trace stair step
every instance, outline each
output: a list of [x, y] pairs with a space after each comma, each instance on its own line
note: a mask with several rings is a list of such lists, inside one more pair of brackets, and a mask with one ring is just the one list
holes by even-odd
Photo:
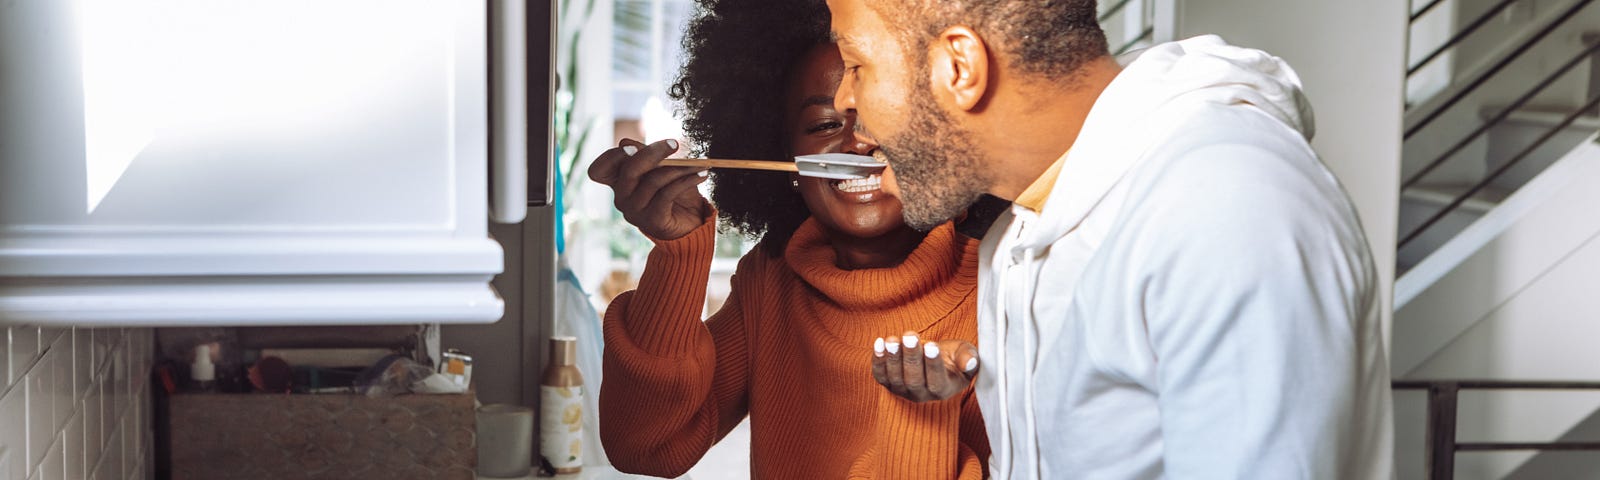
[[[1403, 191], [1401, 195], [1402, 201], [1433, 207], [1442, 207], [1448, 204], [1470, 189], [1472, 185], [1455, 185], [1420, 185]], [[1493, 186], [1489, 186], [1479, 191], [1459, 206], [1457, 210], [1467, 213], [1483, 214], [1496, 207], [1510, 195], [1511, 191]]]
[[[1506, 117], [1505, 122], [1525, 124], [1542, 125], [1552, 127], [1560, 124], [1575, 108], [1563, 109], [1539, 109], [1525, 108], [1515, 110]], [[1600, 115], [1592, 113], [1581, 115], [1577, 118], [1566, 128], [1576, 130], [1600, 130]], [[1498, 113], [1506, 107], [1503, 106], [1494, 106], [1481, 109], [1480, 116], [1487, 119]]]

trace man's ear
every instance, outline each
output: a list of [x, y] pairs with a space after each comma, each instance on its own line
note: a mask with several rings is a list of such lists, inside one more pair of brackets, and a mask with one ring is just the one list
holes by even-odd
[[936, 95], [950, 100], [954, 107], [966, 111], [974, 110], [986, 94], [989, 86], [990, 65], [986, 43], [976, 32], [965, 26], [954, 26], [942, 31], [933, 43], [929, 52], [930, 77]]

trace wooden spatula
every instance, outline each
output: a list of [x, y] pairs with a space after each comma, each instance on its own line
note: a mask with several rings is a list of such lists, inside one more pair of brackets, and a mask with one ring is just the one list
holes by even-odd
[[668, 158], [661, 162], [659, 166], [711, 168], [723, 168], [790, 172], [797, 172], [798, 168], [792, 163], [774, 161], [756, 160], [713, 159], [677, 158]]
[[755, 160], [668, 158], [662, 161], [660, 166], [711, 168], [723, 168], [791, 172], [797, 172], [804, 176], [834, 179], [846, 179], [865, 178], [882, 170], [887, 164], [868, 156], [844, 154], [820, 154], [798, 156], [795, 163]]

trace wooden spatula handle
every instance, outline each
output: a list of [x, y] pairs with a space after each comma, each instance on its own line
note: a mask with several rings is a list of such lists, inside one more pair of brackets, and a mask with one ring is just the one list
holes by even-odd
[[676, 158], [668, 158], [661, 161], [660, 166], [742, 169], [790, 172], [799, 171], [794, 163], [789, 162], [758, 160], [708, 159]]

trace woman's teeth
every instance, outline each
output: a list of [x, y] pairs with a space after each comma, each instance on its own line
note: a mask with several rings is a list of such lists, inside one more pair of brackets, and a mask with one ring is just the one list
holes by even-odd
[[879, 190], [881, 187], [881, 179], [879, 175], [873, 175], [864, 179], [856, 179], [840, 181], [834, 185], [839, 190], [848, 193], [864, 193]]

